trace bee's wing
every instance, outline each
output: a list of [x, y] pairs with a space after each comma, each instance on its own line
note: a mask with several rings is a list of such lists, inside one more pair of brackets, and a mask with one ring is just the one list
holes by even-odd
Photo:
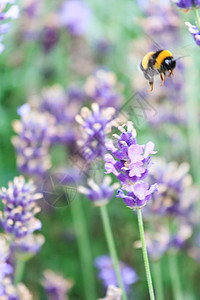
[[146, 36], [152, 43], [155, 49], [155, 51], [157, 51], [165, 48], [158, 43], [148, 34], [144, 31], [143, 32], [145, 36], [146, 34]]

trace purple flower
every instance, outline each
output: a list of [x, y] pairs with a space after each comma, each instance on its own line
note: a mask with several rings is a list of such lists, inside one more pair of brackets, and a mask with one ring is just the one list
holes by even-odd
[[33, 300], [33, 298], [31, 294], [27, 288], [24, 284], [20, 283], [15, 287], [10, 277], [5, 277], [2, 283], [3, 288], [2, 299], [11, 300]]
[[95, 206], [101, 206], [106, 204], [110, 201], [114, 194], [114, 192], [119, 186], [118, 182], [112, 185], [111, 184], [111, 177], [109, 176], [105, 176], [101, 184], [99, 185], [96, 184], [93, 179], [89, 179], [88, 182], [88, 184], [89, 188], [84, 188], [86, 187], [81, 186], [78, 188], [79, 192], [86, 195], [87, 196], [89, 200], [93, 202]]
[[200, 45], [200, 32], [197, 26], [195, 25], [193, 25], [188, 22], [185, 23], [185, 24], [188, 29], [188, 30], [191, 34], [192, 35], [194, 40], [199, 47]]
[[20, 257], [22, 257], [22, 254], [25, 258], [27, 257], [29, 258], [39, 252], [45, 240], [43, 235], [41, 234], [30, 234], [24, 237], [20, 238], [19, 238], [14, 241], [12, 245], [12, 250], [13, 250], [18, 253], [20, 253]]
[[11, 265], [7, 263], [7, 259], [9, 254], [9, 250], [8, 243], [6, 239], [3, 235], [0, 235], [0, 297], [4, 294], [4, 290], [3, 281], [6, 276], [10, 275], [13, 271], [13, 269]]
[[51, 139], [51, 144], [58, 143], [69, 144], [75, 143], [76, 135], [75, 130], [71, 126], [72, 122], [75, 122], [75, 116], [80, 109], [84, 97], [83, 93], [79, 88], [75, 87], [71, 88], [67, 91], [60, 85], [53, 85], [53, 86], [42, 89], [42, 94], [39, 100], [38, 105], [38, 109], [42, 112], [46, 112], [52, 115], [55, 120], [54, 130], [55, 129], [54, 135]]
[[45, 26], [42, 31], [41, 36], [41, 41], [45, 52], [48, 53], [54, 48], [57, 43], [59, 39], [58, 28], [52, 25], [53, 26]]
[[20, 117], [22, 117], [27, 114], [29, 114], [31, 112], [31, 108], [29, 104], [27, 103], [24, 104], [17, 109], [17, 112]]
[[22, 106], [18, 112], [21, 116], [21, 121], [16, 120], [13, 124], [13, 127], [18, 136], [13, 137], [12, 141], [15, 147], [17, 154], [17, 164], [20, 171], [24, 173], [33, 175], [34, 174], [43, 175], [49, 170], [51, 166], [51, 162], [49, 154], [49, 149], [51, 142], [51, 140], [55, 133], [55, 127], [54, 129], [55, 120], [52, 116], [46, 113], [41, 113], [37, 111], [31, 110], [29, 114], [29, 106]]
[[48, 300], [67, 300], [66, 295], [73, 285], [73, 284], [72, 280], [68, 280], [63, 277], [62, 275], [54, 273], [54, 272], [50, 270], [46, 270], [43, 274], [44, 274], [44, 279], [42, 283], [46, 291], [48, 298]]
[[[169, 248], [170, 240], [170, 233], [168, 228], [159, 224], [158, 229], [156, 229], [156, 232], [152, 232], [148, 231], [145, 232], [145, 239], [148, 253], [151, 258], [151, 259], [155, 261], [160, 259]], [[135, 246], [139, 248], [142, 248], [141, 241], [139, 241], [135, 243]]]
[[116, 287], [113, 285], [109, 285], [107, 289], [107, 292], [105, 298], [99, 299], [100, 300], [121, 300], [122, 298], [122, 291], [121, 289]]
[[149, 187], [148, 183], [142, 181], [140, 182], [141, 181], [137, 182], [136, 181], [135, 185], [130, 185], [127, 189], [127, 194], [126, 194], [120, 189], [118, 190], [118, 194], [115, 196], [123, 199], [126, 205], [132, 209], [137, 208], [135, 207], [140, 207], [140, 208], [146, 205], [146, 204], [150, 199], [153, 192], [158, 190], [158, 186], [156, 183], [154, 184], [149, 188]]
[[122, 96], [117, 90], [117, 80], [115, 74], [109, 71], [102, 69], [100, 69], [96, 71], [94, 75], [89, 76], [86, 82], [85, 86], [85, 90], [86, 94], [93, 102], [97, 102], [98, 103], [100, 107], [107, 107], [111, 106], [117, 108], [118, 108], [122, 101]]
[[25, 182], [25, 179], [21, 176], [19, 177], [15, 177], [13, 182], [9, 182], [7, 190], [4, 186], [0, 191], [0, 196], [4, 205], [4, 210], [1, 216], [1, 224], [4, 230], [8, 233], [13, 235], [18, 238], [24, 237], [33, 232], [41, 229], [41, 222], [34, 217], [40, 210], [39, 206], [37, 206], [36, 201], [42, 197], [42, 195], [36, 192], [36, 188], [32, 181]]
[[[9, 31], [10, 26], [9, 21], [12, 19], [17, 19], [19, 16], [19, 7], [16, 3], [15, 5], [15, 0], [11, 1], [7, 0], [1, 0], [0, 3], [0, 53], [2, 53], [4, 49], [4, 45], [2, 43], [4, 35]], [[10, 5], [8, 8], [7, 5], [10, 4]], [[3, 24], [2, 22], [3, 20]]]
[[98, 158], [102, 158], [106, 151], [105, 147], [105, 143], [106, 135], [110, 131], [112, 127], [115, 123], [114, 116], [116, 112], [113, 107], [101, 108], [99, 106], [96, 102], [91, 105], [92, 110], [90, 110], [86, 107], [83, 107], [80, 114], [76, 116], [76, 120], [81, 126], [81, 130], [82, 138], [78, 141], [78, 145], [81, 147], [84, 158], [91, 162]]
[[[110, 285], [114, 285], [117, 286], [117, 280], [112, 263], [112, 262], [111, 258], [107, 255], [103, 255], [98, 257], [95, 259], [95, 266], [97, 267], [99, 274], [98, 272], [99, 277], [103, 282], [104, 285], [107, 289]], [[138, 277], [134, 269], [122, 262], [120, 262], [120, 270], [123, 283], [126, 291], [129, 292], [130, 290], [131, 285], [135, 283], [138, 279]]]
[[153, 194], [152, 199], [151, 206], [147, 206], [144, 210], [144, 214], [151, 215], [159, 214], [164, 215], [186, 216], [187, 219], [189, 219], [189, 213], [193, 208], [198, 198], [198, 192], [196, 187], [192, 185], [192, 181], [191, 177], [188, 173], [189, 169], [189, 165], [187, 163], [183, 163], [178, 166], [177, 162], [166, 163], [165, 159], [157, 158], [155, 162], [150, 171], [149, 178], [152, 183], [156, 181], [159, 185], [159, 191]]
[[[120, 127], [121, 135], [114, 135], [117, 140], [117, 145], [115, 146], [112, 141], [108, 141], [106, 144], [107, 149], [112, 152], [113, 155], [107, 153], [104, 157], [106, 174], [113, 173], [122, 184], [122, 188], [118, 192], [117, 197], [122, 198], [127, 205], [132, 208], [141, 207], [145, 205], [149, 200], [152, 194], [157, 188], [157, 184], [153, 184], [150, 188], [147, 182], [141, 181], [148, 175], [148, 170], [151, 164], [151, 159], [150, 155], [157, 153], [154, 150], [154, 142], [149, 142], [145, 145], [138, 145], [136, 139], [136, 132], [133, 126], [133, 122], [127, 122], [127, 124]], [[121, 190], [124, 190], [128, 193], [126, 194]], [[127, 130], [125, 130], [125, 125], [127, 128]]]
[[198, 0], [172, 0], [177, 6], [183, 9], [191, 9], [195, 7], [198, 8], [200, 5], [200, 1]]
[[29, 16], [27, 17], [33, 18], [37, 16], [38, 15], [41, 2], [38, 0], [31, 0], [31, 2], [30, 0], [26, 6], [25, 7], [24, 9], [25, 13]]
[[107, 153], [104, 158], [105, 164], [106, 174], [113, 173], [119, 179], [121, 183], [129, 185], [134, 183], [146, 177], [148, 173], [148, 169], [150, 165], [151, 160], [149, 156], [151, 154], [155, 154], [154, 148], [154, 144], [151, 142], [149, 142], [145, 145], [138, 145], [136, 139], [136, 132], [134, 128], [132, 122], [127, 122], [127, 132], [125, 129], [125, 123], [122, 127], [118, 127], [121, 132], [121, 136], [115, 135], [117, 139], [117, 147], [115, 147], [112, 141], [108, 141], [106, 144], [107, 149], [111, 151], [113, 155]]
[[68, 29], [71, 35], [78, 36], [80, 36], [85, 35], [89, 28], [91, 21], [91, 11], [87, 4], [83, 1], [79, 0], [68, 0], [63, 3], [62, 8], [60, 14], [60, 21], [62, 26], [66, 26]]

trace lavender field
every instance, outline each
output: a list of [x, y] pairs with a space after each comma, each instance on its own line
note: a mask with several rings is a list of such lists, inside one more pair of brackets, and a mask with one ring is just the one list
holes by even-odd
[[200, 300], [200, 92], [200, 0], [193, 0], [0, 0], [0, 300]]

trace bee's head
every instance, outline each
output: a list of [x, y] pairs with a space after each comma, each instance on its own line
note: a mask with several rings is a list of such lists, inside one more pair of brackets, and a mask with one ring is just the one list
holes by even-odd
[[163, 63], [165, 68], [166, 68], [166, 70], [173, 72], [174, 68], [175, 70], [176, 65], [176, 61], [173, 57], [169, 57], [165, 59]]

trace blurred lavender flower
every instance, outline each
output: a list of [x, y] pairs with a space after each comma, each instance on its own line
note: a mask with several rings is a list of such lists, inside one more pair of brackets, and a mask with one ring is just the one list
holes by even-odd
[[8, 242], [6, 239], [6, 237], [1, 234], [0, 237], [0, 297], [4, 294], [4, 290], [3, 281], [6, 276], [11, 274], [13, 271], [13, 269], [11, 265], [6, 262], [9, 254], [9, 249]]
[[26, 236], [25, 237], [19, 238], [14, 241], [12, 245], [12, 250], [19, 255], [21, 256], [19, 257], [23, 257], [23, 260], [26, 260], [37, 254], [40, 250], [45, 240], [43, 235], [41, 234], [30, 234]]
[[150, 181], [154, 182], [157, 181], [159, 185], [159, 192], [154, 194], [153, 194], [151, 206], [145, 208], [144, 213], [160, 214], [162, 215], [164, 214], [184, 216], [185, 215], [189, 217], [189, 212], [194, 206], [198, 198], [198, 192], [196, 187], [192, 185], [192, 178], [188, 173], [189, 169], [189, 165], [186, 163], [182, 163], [179, 167], [176, 162], [166, 163], [165, 159], [157, 158], [155, 161], [155, 165], [153, 165], [150, 171]]
[[4, 205], [4, 210], [1, 216], [1, 224], [4, 230], [8, 233], [13, 235], [18, 238], [23, 237], [37, 230], [41, 229], [41, 222], [34, 217], [40, 210], [39, 206], [37, 206], [36, 201], [42, 198], [42, 194], [36, 193], [36, 187], [30, 179], [27, 183], [21, 175], [20, 177], [15, 177], [13, 182], [8, 182], [8, 190], [4, 186], [0, 191], [0, 196]]
[[78, 142], [78, 144], [82, 149], [83, 156], [89, 161], [91, 162], [98, 158], [102, 158], [105, 153], [105, 144], [106, 134], [111, 131], [112, 126], [115, 126], [117, 121], [113, 118], [116, 112], [113, 107], [102, 108], [102, 110], [96, 102], [91, 105], [92, 110], [86, 107], [82, 107], [80, 115], [76, 115], [76, 120], [81, 126], [81, 130], [82, 138]]
[[168, 42], [168, 33], [173, 30], [176, 36], [176, 30], [181, 24], [181, 22], [177, 12], [172, 6], [170, 2], [170, 0], [164, 0], [153, 1], [155, 0], [144, 1], [144, 5], [142, 0], [138, 0], [138, 2], [141, 7], [146, 15], [145, 19], [141, 19], [140, 22], [144, 30], [151, 36], [155, 34], [159, 35], [165, 32], [166, 35], [165, 40], [166, 38]]
[[75, 117], [79, 110], [84, 99], [84, 95], [82, 91], [77, 87], [73, 87], [69, 88], [66, 92], [62, 86], [58, 85], [54, 85], [51, 87], [43, 88], [41, 96], [39, 99], [35, 99], [35, 97], [31, 100], [31, 104], [35, 105], [36, 101], [38, 109], [42, 112], [47, 112], [52, 115], [55, 119], [55, 131], [54, 136], [51, 140], [51, 144], [58, 143], [68, 144], [76, 141], [76, 135], [75, 131], [71, 126], [72, 122], [75, 122]]
[[176, 5], [181, 8], [185, 10], [188, 10], [194, 8], [199, 8], [200, 6], [200, 1], [198, 0], [172, 0], [173, 3], [174, 1]]
[[[164, 226], [161, 222], [157, 222], [156, 225], [156, 231], [152, 232], [153, 231], [146, 231], [145, 234], [145, 239], [148, 253], [152, 260], [156, 261], [161, 259], [161, 257], [168, 251], [173, 250], [178, 250], [184, 246], [187, 240], [191, 237], [192, 233], [192, 226], [181, 220], [176, 220], [176, 226], [175, 230], [172, 235], [168, 227]], [[133, 244], [137, 248], [141, 248], [142, 246], [141, 241], [138, 241]]]
[[31, 294], [25, 285], [21, 283], [18, 284], [17, 287], [14, 286], [10, 277], [5, 277], [2, 283], [4, 289], [3, 292], [2, 296], [0, 299], [5, 300], [33, 300], [33, 298]]
[[[114, 285], [117, 286], [117, 281], [111, 258], [107, 255], [103, 255], [98, 257], [95, 259], [95, 265], [98, 270], [99, 274], [98, 273], [99, 277], [103, 282], [104, 285], [107, 289], [110, 285]], [[125, 289], [127, 293], [130, 291], [131, 285], [135, 283], [138, 279], [138, 277], [134, 269], [122, 262], [120, 262], [120, 270], [122, 279], [124, 286]]]
[[106, 297], [104, 298], [98, 299], [101, 300], [121, 300], [122, 298], [121, 299], [122, 295], [122, 290], [119, 288], [118, 288], [113, 285], [109, 285], [107, 290]]
[[98, 103], [100, 107], [111, 107], [118, 108], [122, 101], [122, 95], [118, 92], [116, 87], [117, 83], [116, 77], [115, 74], [109, 71], [101, 69], [100, 69], [96, 71], [94, 75], [89, 76], [85, 84], [85, 90], [86, 94], [93, 102], [97, 102]]
[[45, 52], [48, 53], [54, 48], [57, 43], [59, 39], [58, 27], [52, 25], [50, 26], [45, 26], [42, 31], [41, 34], [41, 41]]
[[19, 135], [12, 138], [12, 143], [14, 144], [17, 154], [17, 163], [18, 167], [21, 172], [33, 175], [34, 174], [41, 175], [45, 174], [50, 167], [51, 167], [51, 163], [49, 153], [49, 149], [51, 142], [52, 137], [54, 136], [55, 130], [54, 126], [55, 120], [52, 116], [46, 113], [41, 113], [37, 111], [30, 111], [27, 105], [23, 105], [18, 111], [21, 115], [21, 121], [17, 120], [13, 124], [14, 131]]
[[42, 283], [46, 291], [48, 298], [48, 300], [67, 300], [68, 298], [66, 295], [73, 285], [73, 284], [72, 280], [65, 279], [62, 275], [54, 273], [53, 271], [49, 270], [45, 270], [43, 274], [44, 274], [44, 279]]
[[89, 28], [91, 21], [91, 11], [89, 7], [84, 1], [78, 0], [68, 0], [63, 3], [60, 13], [60, 22], [62, 26], [66, 26], [69, 31], [70, 34], [76, 36], [81, 36], [86, 34]]
[[[155, 154], [154, 147], [154, 142], [149, 142], [145, 145], [138, 145], [136, 139], [136, 132], [133, 126], [133, 122], [128, 122], [119, 128], [120, 132], [121, 130], [121, 135], [113, 135], [117, 140], [117, 147], [115, 147], [112, 141], [108, 141], [106, 144], [107, 149], [112, 152], [113, 155], [107, 153], [104, 157], [106, 174], [113, 173], [122, 184], [122, 188], [118, 192], [117, 196], [123, 199], [127, 206], [131, 208], [141, 207], [145, 205], [149, 200], [152, 194], [157, 188], [157, 184], [153, 184], [153, 185], [149, 187], [148, 182], [141, 181], [147, 176], [149, 167], [151, 166], [151, 159], [150, 154]], [[123, 190], [127, 191], [126, 195]], [[126, 125], [127, 131], [125, 128]]]
[[[160, 227], [156, 229], [156, 232], [152, 232], [148, 231], [145, 232], [145, 239], [148, 253], [151, 258], [151, 260], [155, 260], [153, 261], [159, 260], [168, 249], [169, 248], [170, 238], [170, 233], [168, 228], [164, 226], [160, 226]], [[141, 247], [142, 247], [141, 242], [139, 242]]]
[[200, 45], [200, 32], [197, 26], [196, 25], [192, 25], [190, 22], [186, 22], [185, 24], [188, 29], [188, 30], [191, 34], [192, 35], [194, 40], [199, 47]]
[[20, 300], [33, 300], [33, 297], [28, 289], [23, 283], [19, 283], [17, 287], [17, 292], [19, 299]]
[[40, 5], [41, 5], [41, 1], [37, 0], [26, 0], [25, 2], [25, 6], [24, 10], [29, 17], [32, 18], [36, 17], [38, 13]]
[[93, 202], [95, 206], [101, 206], [106, 204], [110, 201], [114, 194], [114, 192], [118, 187], [119, 189], [119, 184], [117, 183], [113, 183], [115, 184], [111, 185], [111, 180], [112, 180], [110, 176], [105, 176], [101, 184], [99, 185], [97, 185], [93, 179], [89, 179], [88, 182], [89, 189], [82, 186], [79, 186], [78, 191], [83, 194], [87, 195], [88, 199]]
[[193, 232], [193, 228], [192, 225], [186, 222], [187, 220], [182, 219], [182, 220], [180, 219], [177, 225], [176, 232], [171, 235], [169, 242], [169, 248], [173, 249], [173, 250], [182, 248], [185, 244], [187, 240], [191, 237]]
[[112, 44], [107, 40], [105, 39], [101, 39], [97, 41], [95, 45], [95, 48], [98, 54], [102, 56], [103, 55], [105, 55], [111, 52], [112, 48]]
[[5, 34], [9, 31], [10, 25], [9, 23], [10, 19], [17, 19], [19, 16], [19, 6], [16, 4], [14, 3], [17, 1], [13, 0], [1, 0], [0, 3], [0, 53], [2, 53], [4, 49], [4, 46], [2, 42]]

